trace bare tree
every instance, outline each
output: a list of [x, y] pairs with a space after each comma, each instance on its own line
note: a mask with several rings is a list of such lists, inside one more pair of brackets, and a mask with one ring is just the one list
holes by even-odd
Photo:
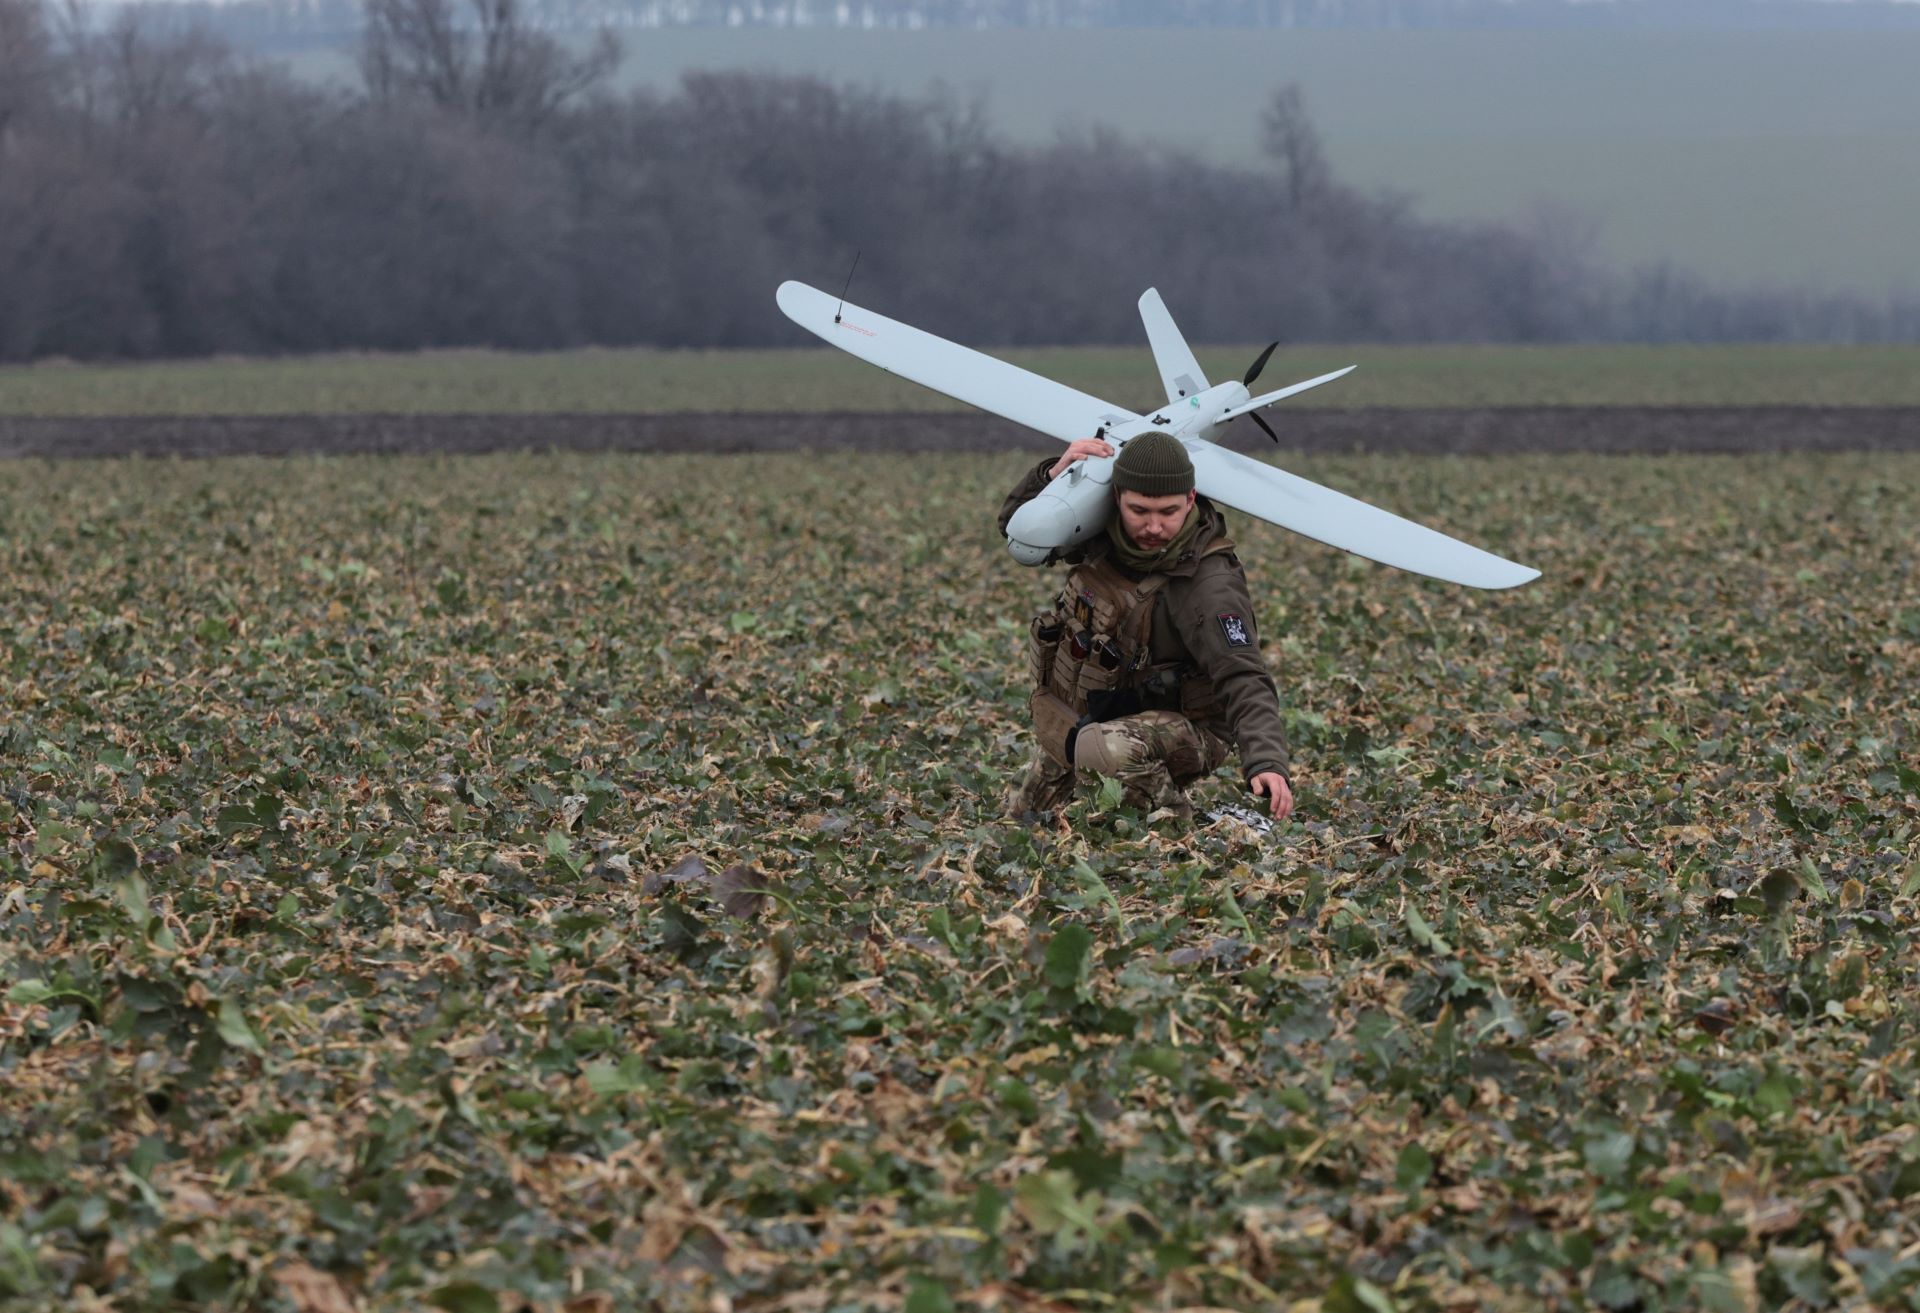
[[602, 28], [586, 51], [575, 54], [551, 37], [528, 28], [518, 0], [468, 0], [463, 9], [457, 0], [367, 0], [360, 63], [370, 93], [378, 102], [419, 98], [449, 111], [535, 128], [616, 70], [622, 53], [617, 39], [609, 29]]
[[6, 154], [15, 121], [47, 95], [51, 77], [49, 46], [40, 0], [0, 0], [0, 159]]
[[204, 124], [225, 83], [236, 72], [233, 51], [198, 23], [174, 30], [151, 30], [140, 7], [130, 5], [113, 21], [97, 51], [105, 63], [105, 75], [112, 92], [110, 105], [122, 124], [137, 131], [161, 122], [191, 121]]
[[0, 1], [0, 359], [125, 357], [489, 344], [532, 349], [588, 342], [726, 346], [793, 340], [766, 291], [790, 274], [837, 282], [860, 249], [860, 286], [880, 287], [906, 318], [985, 343], [1137, 340], [1133, 303], [1143, 282], [1178, 289], [1178, 314], [1199, 340], [1560, 340], [1603, 337], [1896, 340], [1920, 335], [1920, 303], [1725, 292], [1678, 272], [1608, 273], [1579, 217], [1543, 210], [1522, 226], [1426, 222], [1409, 199], [1342, 185], [1333, 175], [1297, 88], [1281, 88], [1260, 125], [1275, 168], [1242, 171], [1098, 130], [1029, 149], [996, 137], [978, 106], [745, 72], [690, 74], [676, 91], [571, 104], [611, 67], [611, 54], [577, 54], [527, 30], [520, 0], [369, 0], [376, 29], [364, 51], [370, 93], [312, 87], [141, 6], [98, 24], [77, 0]]
[[1303, 93], [1297, 84], [1289, 83], [1275, 91], [1263, 113], [1261, 121], [1262, 150], [1279, 167], [1288, 208], [1296, 212], [1303, 211], [1324, 198], [1331, 187], [1331, 174], [1318, 133], [1307, 112]]

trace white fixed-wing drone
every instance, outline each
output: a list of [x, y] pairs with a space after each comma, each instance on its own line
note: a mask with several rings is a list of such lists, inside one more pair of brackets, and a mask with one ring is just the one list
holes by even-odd
[[1486, 589], [1512, 588], [1538, 577], [1538, 572], [1213, 443], [1228, 422], [1246, 414], [1274, 438], [1259, 409], [1349, 373], [1352, 366], [1260, 396], [1249, 391], [1274, 348], [1263, 351], [1243, 380], [1210, 386], [1156, 290], [1145, 291], [1138, 304], [1169, 401], [1146, 417], [849, 303], [795, 281], [778, 288], [777, 304], [794, 322], [860, 359], [937, 391], [1065, 442], [1099, 436], [1116, 448], [1116, 456], [1077, 461], [1016, 512], [1007, 528], [1009, 550], [1023, 564], [1034, 565], [1103, 531], [1112, 506], [1111, 471], [1119, 449], [1140, 434], [1164, 430], [1181, 440], [1193, 461], [1197, 491], [1218, 503], [1368, 559], [1451, 582]]

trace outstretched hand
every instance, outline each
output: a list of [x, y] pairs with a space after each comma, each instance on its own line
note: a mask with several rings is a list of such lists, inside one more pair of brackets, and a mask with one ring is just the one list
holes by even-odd
[[1263, 772], [1253, 777], [1250, 782], [1251, 791], [1257, 796], [1268, 797], [1272, 817], [1277, 821], [1284, 820], [1291, 814], [1295, 803], [1286, 778], [1277, 772]]
[[1049, 472], [1049, 478], [1057, 478], [1073, 463], [1081, 459], [1109, 457], [1115, 453], [1112, 445], [1099, 437], [1074, 440]]

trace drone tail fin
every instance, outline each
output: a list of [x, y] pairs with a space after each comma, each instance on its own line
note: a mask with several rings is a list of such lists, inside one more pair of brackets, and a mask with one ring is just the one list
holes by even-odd
[[1156, 289], [1149, 288], [1140, 298], [1139, 307], [1156, 363], [1163, 380], [1169, 402], [1176, 402], [1205, 390], [1209, 385], [1192, 351], [1179, 331]]

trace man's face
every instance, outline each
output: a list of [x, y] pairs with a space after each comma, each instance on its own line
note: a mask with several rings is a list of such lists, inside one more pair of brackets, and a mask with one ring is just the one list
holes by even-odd
[[1196, 493], [1190, 490], [1182, 494], [1150, 496], [1131, 491], [1120, 491], [1117, 501], [1123, 530], [1128, 538], [1138, 547], [1150, 551], [1163, 547], [1178, 534], [1195, 502]]

